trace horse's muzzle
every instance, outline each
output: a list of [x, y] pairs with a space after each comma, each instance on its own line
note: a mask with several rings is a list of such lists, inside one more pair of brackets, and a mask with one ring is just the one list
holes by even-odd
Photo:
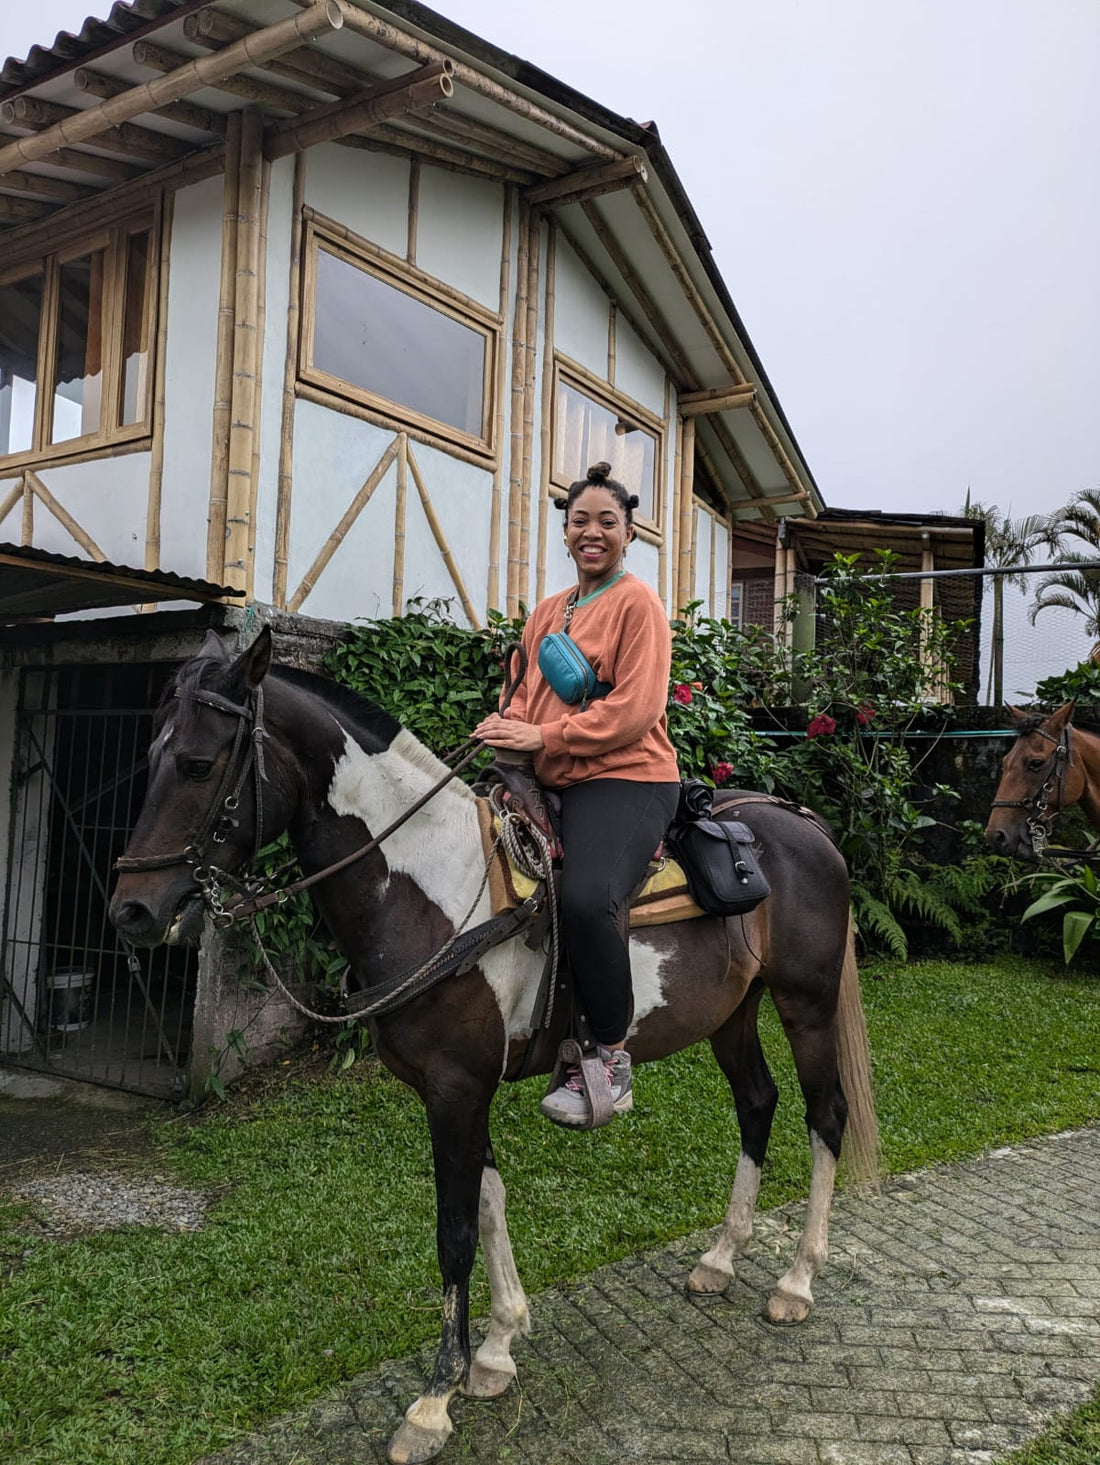
[[195, 945], [201, 935], [203, 920], [203, 906], [201, 895], [197, 892], [187, 895], [168, 921], [141, 899], [127, 898], [117, 893], [109, 908], [110, 919], [121, 935], [135, 946], [148, 948], [162, 944], [175, 945]]
[[1007, 857], [1034, 863], [1038, 861], [1029, 833], [990, 824], [985, 827], [984, 837], [987, 844], [994, 853]]

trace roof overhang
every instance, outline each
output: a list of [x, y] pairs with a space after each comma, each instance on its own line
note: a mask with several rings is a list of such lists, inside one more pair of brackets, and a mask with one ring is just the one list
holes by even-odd
[[243, 595], [243, 591], [163, 571], [149, 571], [115, 564], [62, 555], [28, 547], [0, 543], [0, 624], [9, 625], [55, 617], [66, 613], [167, 601], [216, 602]]
[[828, 508], [814, 521], [795, 521], [787, 526], [796, 549], [800, 567], [815, 573], [836, 554], [861, 554], [861, 569], [871, 571], [876, 550], [887, 550], [897, 556], [892, 568], [898, 573], [912, 574], [928, 568], [927, 555], [937, 571], [978, 569], [984, 565], [984, 522], [960, 516], [897, 514], [875, 511]]
[[[769, 522], [821, 512], [823, 501], [711, 254], [707, 239], [653, 125], [621, 118], [522, 60], [509, 55], [412, 0], [392, 0], [387, 7], [364, 0], [324, 0], [303, 10], [291, 0], [240, 0], [197, 7], [197, 0], [144, 0], [136, 7], [116, 3], [105, 22], [89, 19], [81, 29], [0, 68], [0, 236], [7, 250], [30, 248], [97, 207], [96, 199], [220, 166], [227, 116], [249, 101], [263, 110], [270, 157], [286, 151], [288, 134], [303, 148], [342, 110], [358, 119], [339, 144], [401, 154], [512, 184], [531, 205], [550, 215], [688, 400], [698, 455], [737, 519]], [[447, 79], [433, 90], [428, 73], [443, 66]]]

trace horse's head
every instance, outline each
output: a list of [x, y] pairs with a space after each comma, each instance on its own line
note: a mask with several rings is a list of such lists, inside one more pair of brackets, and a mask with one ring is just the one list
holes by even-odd
[[1017, 738], [1003, 759], [1002, 773], [984, 835], [988, 844], [996, 853], [1031, 861], [1038, 859], [1055, 815], [1080, 798], [1082, 781], [1071, 750], [1071, 719], [1075, 704], [1069, 703], [1050, 715], [1028, 714], [1010, 706], [1006, 708], [1017, 730]]
[[197, 940], [202, 921], [204, 892], [211, 888], [211, 866], [222, 872], [236, 870], [256, 851], [263, 822], [255, 818], [266, 786], [261, 685], [271, 662], [271, 635], [265, 627], [248, 649], [232, 661], [216, 635], [209, 631], [201, 652], [181, 667], [165, 692], [155, 716], [146, 796], [133, 834], [117, 867], [120, 873], [108, 914], [121, 934], [136, 945], [148, 946]]

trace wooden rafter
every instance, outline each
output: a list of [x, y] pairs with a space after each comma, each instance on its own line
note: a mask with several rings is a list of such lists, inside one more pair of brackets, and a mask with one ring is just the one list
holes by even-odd
[[[283, 111], [296, 115], [309, 110], [317, 105], [317, 97], [272, 82], [234, 73], [210, 84], [214, 89], [269, 110]], [[166, 78], [174, 74], [191, 61], [187, 54], [159, 44], [142, 41], [133, 46], [133, 58], [136, 64], [161, 73]], [[225, 53], [220, 51], [205, 59], [212, 60]]]
[[645, 182], [648, 175], [642, 158], [632, 156], [620, 161], [584, 168], [535, 187], [526, 193], [526, 201], [533, 206], [561, 207], [587, 199], [591, 199], [622, 188]]
[[[347, 92], [358, 92], [380, 79], [317, 51], [298, 48], [266, 62], [262, 69], [272, 74], [337, 95]], [[209, 6], [186, 17], [183, 27], [184, 36], [193, 43], [215, 50], [254, 35], [260, 28]]]
[[269, 130], [265, 145], [265, 155], [270, 160], [357, 132], [402, 113], [432, 106], [435, 102], [453, 94], [453, 85], [445, 64], [424, 67], [407, 76], [385, 83], [357, 97], [324, 104], [297, 118], [278, 124]]
[[73, 202], [95, 196], [98, 191], [68, 181], [19, 171], [4, 174], [0, 182], [0, 189], [8, 193], [32, 194], [42, 199], [64, 202]]

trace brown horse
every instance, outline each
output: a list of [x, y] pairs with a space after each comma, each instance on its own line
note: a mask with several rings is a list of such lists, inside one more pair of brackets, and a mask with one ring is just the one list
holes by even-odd
[[[693, 1292], [721, 1292], [733, 1276], [733, 1259], [748, 1243], [777, 1094], [757, 1034], [757, 1009], [769, 990], [791, 1046], [804, 1099], [813, 1165], [804, 1231], [793, 1263], [770, 1295], [764, 1313], [774, 1323], [800, 1323], [811, 1312], [811, 1283], [826, 1260], [829, 1211], [842, 1136], [857, 1169], [872, 1171], [877, 1147], [866, 1038], [850, 929], [848, 874], [843, 860], [819, 824], [779, 802], [759, 802], [749, 810], [772, 895], [745, 918], [702, 917], [633, 934], [634, 1016], [627, 1043], [636, 1062], [652, 1061], [707, 1038], [732, 1088], [741, 1134], [741, 1151], [722, 1234], [687, 1279]], [[181, 667], [156, 713], [147, 796], [121, 867], [110, 918], [129, 941], [146, 946], [196, 935], [206, 907], [220, 914], [226, 874], [243, 866], [261, 841], [287, 829], [306, 875], [328, 871], [416, 803], [447, 770], [388, 714], [320, 677], [270, 666], [271, 642], [266, 630], [233, 662], [211, 632], [201, 654]], [[370, 1024], [381, 1061], [418, 1092], [427, 1110], [437, 1189], [437, 1243], [443, 1290], [442, 1335], [430, 1386], [408, 1409], [388, 1448], [393, 1462], [424, 1461], [439, 1453], [452, 1430], [448, 1404], [458, 1390], [486, 1398], [503, 1393], [515, 1376], [510, 1340], [528, 1326], [528, 1308], [514, 1265], [489, 1132], [490, 1101], [500, 1082], [520, 1076], [544, 957], [514, 938], [479, 957], [477, 963]], [[381, 844], [317, 881], [314, 899], [368, 998], [424, 964], [470, 915], [488, 916], [488, 897], [479, 891], [484, 864], [475, 795], [453, 780]], [[485, 1340], [470, 1363], [468, 1281], [480, 1238], [491, 1289], [491, 1314]], [[557, 1027], [537, 1037], [530, 1071], [549, 1073], [568, 1014], [556, 1007]]]
[[1038, 861], [1048, 843], [1055, 818], [1065, 809], [1079, 803], [1091, 826], [1100, 832], [1100, 738], [1072, 726], [1073, 702], [1050, 714], [1028, 713], [1007, 706], [1018, 736], [1003, 760], [1003, 769], [985, 832], [986, 841], [995, 852], [1027, 861]]

